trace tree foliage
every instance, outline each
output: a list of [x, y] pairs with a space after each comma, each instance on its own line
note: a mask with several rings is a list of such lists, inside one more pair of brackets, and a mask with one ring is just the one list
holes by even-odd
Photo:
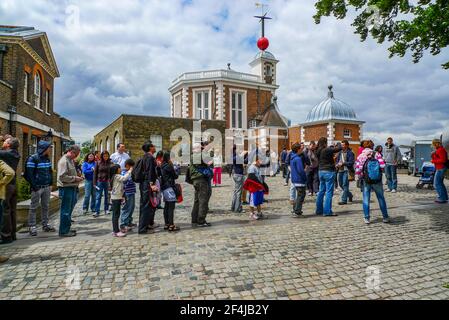
[[90, 141], [86, 141], [81, 144], [81, 150], [79, 158], [80, 159], [82, 160], [87, 154], [94, 151], [93, 148], [93, 143]]
[[[413, 1], [405, 0], [318, 0], [315, 5], [317, 11], [314, 16], [315, 22], [319, 24], [322, 17], [332, 15], [338, 19], [342, 19], [346, 17], [348, 9], [353, 8], [360, 13], [351, 25], [355, 27], [355, 33], [360, 35], [361, 41], [365, 41], [369, 34], [381, 44], [386, 40], [392, 44], [389, 48], [390, 58], [396, 55], [402, 57], [410, 50], [414, 63], [419, 62], [425, 52], [429, 51], [432, 55], [438, 55], [442, 49], [449, 45], [449, 0], [417, 0]], [[441, 65], [445, 69], [449, 69], [449, 61]]]

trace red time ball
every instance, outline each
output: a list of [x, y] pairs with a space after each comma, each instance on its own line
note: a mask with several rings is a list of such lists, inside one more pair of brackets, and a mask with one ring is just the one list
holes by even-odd
[[266, 37], [262, 37], [257, 41], [257, 45], [259, 49], [263, 51], [267, 49], [269, 46], [269, 41]]

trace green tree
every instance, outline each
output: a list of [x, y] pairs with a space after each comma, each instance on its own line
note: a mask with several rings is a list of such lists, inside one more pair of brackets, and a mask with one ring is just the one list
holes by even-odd
[[[449, 45], [449, 0], [417, 0], [413, 1], [403, 0], [318, 0], [315, 5], [317, 11], [314, 16], [315, 22], [319, 24], [322, 17], [332, 15], [338, 19], [346, 18], [347, 10], [351, 8], [361, 13], [357, 16], [352, 24], [355, 28], [355, 33], [360, 35], [361, 41], [365, 41], [369, 33], [380, 44], [387, 40], [393, 44], [389, 48], [390, 58], [396, 55], [402, 57], [410, 50], [414, 63], [419, 62], [425, 51], [429, 51], [433, 55], [439, 54], [441, 50]], [[441, 65], [445, 69], [449, 69], [449, 61]]]
[[81, 144], [81, 150], [80, 154], [79, 159], [83, 160], [85, 156], [89, 153], [94, 151], [93, 149], [93, 145], [92, 141], [86, 141]]

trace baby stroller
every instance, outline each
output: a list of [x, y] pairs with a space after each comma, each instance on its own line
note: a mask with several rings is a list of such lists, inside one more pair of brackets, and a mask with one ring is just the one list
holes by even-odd
[[422, 174], [417, 185], [416, 186], [417, 189], [423, 189], [426, 184], [429, 190], [433, 190], [434, 188], [433, 184], [434, 182], [434, 178], [436, 170], [434, 164], [433, 164], [429, 162], [424, 162], [422, 166]]

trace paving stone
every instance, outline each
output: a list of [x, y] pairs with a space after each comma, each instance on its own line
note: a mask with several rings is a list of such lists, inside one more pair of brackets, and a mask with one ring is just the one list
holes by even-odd
[[[175, 235], [162, 231], [144, 237], [131, 233], [119, 241], [110, 237], [110, 217], [97, 219], [82, 215], [81, 200], [73, 211], [79, 236], [62, 242], [56, 235], [40, 235], [32, 239], [28, 234], [20, 234], [17, 242], [2, 249], [2, 254], [12, 258], [0, 268], [0, 299], [260, 299], [449, 299], [449, 290], [442, 287], [449, 270], [447, 255], [449, 248], [449, 234], [440, 228], [449, 224], [447, 209], [433, 204], [434, 192], [415, 188], [416, 178], [399, 175], [399, 193], [385, 194], [392, 219], [391, 225], [381, 224], [377, 202], [373, 201], [372, 208], [373, 223], [368, 228], [364, 225], [361, 205], [357, 202], [346, 206], [334, 205], [335, 213], [342, 213], [334, 219], [325, 219], [314, 215], [314, 198], [307, 197], [304, 206], [304, 219], [293, 219], [290, 213], [291, 207], [286, 200], [289, 191], [280, 177], [266, 179], [270, 189], [269, 202], [263, 205], [263, 210], [270, 219], [250, 222], [246, 212], [240, 215], [228, 213], [233, 181], [223, 174], [223, 186], [214, 188], [210, 206], [213, 212], [207, 216], [213, 227], [200, 230], [190, 227], [190, 213], [192, 202], [192, 186], [184, 184], [184, 203], [176, 208], [175, 220], [182, 230]], [[380, 291], [366, 290], [369, 266], [378, 266], [380, 274]], [[67, 290], [68, 267], [78, 267], [81, 290]], [[162, 214], [159, 210], [155, 216], [158, 223], [163, 224]], [[361, 198], [360, 192], [351, 185], [357, 201]], [[58, 225], [58, 214], [52, 217], [53, 225]]]

